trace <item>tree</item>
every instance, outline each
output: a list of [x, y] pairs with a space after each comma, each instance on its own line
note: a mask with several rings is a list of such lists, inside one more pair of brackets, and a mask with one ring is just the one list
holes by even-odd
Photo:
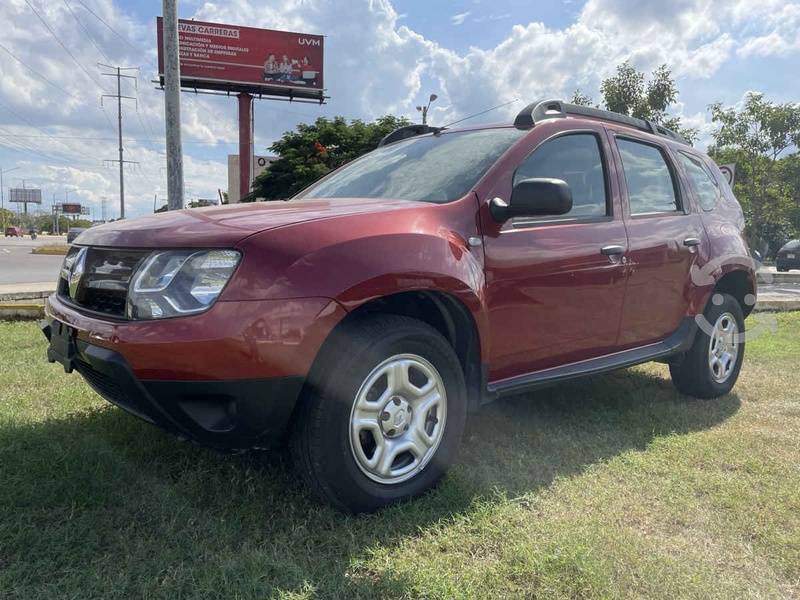
[[751, 241], [771, 257], [786, 240], [800, 234], [800, 158], [797, 153], [800, 142], [800, 104], [776, 104], [765, 99], [762, 94], [749, 93], [741, 108], [725, 107], [719, 102], [710, 105], [712, 120], [718, 126], [713, 135], [714, 143], [708, 152], [718, 163], [731, 162], [736, 163], [736, 177], [734, 191], [743, 207]]
[[334, 169], [374, 149], [382, 138], [396, 128], [411, 124], [407, 119], [390, 116], [384, 116], [371, 123], [356, 119], [349, 122], [343, 117], [338, 116], [331, 119], [320, 117], [312, 124], [299, 124], [295, 132], [287, 132], [270, 147], [270, 151], [279, 157], [254, 181], [253, 191], [248, 199], [263, 198], [268, 200], [287, 199]]
[[[644, 73], [637, 70], [627, 61], [617, 66], [615, 75], [604, 80], [600, 88], [605, 109], [638, 118], [646, 119], [678, 132], [690, 141], [694, 141], [698, 135], [695, 129], [682, 128], [679, 117], [668, 116], [668, 109], [676, 101], [678, 94], [677, 88], [667, 65], [662, 65], [655, 69], [647, 82]], [[592, 98], [578, 90], [573, 94], [572, 103], [589, 106], [593, 105]]]

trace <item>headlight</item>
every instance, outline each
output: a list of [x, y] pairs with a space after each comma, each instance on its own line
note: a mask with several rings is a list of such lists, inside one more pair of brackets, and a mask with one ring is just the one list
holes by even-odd
[[131, 319], [157, 319], [196, 314], [209, 308], [221, 293], [240, 260], [240, 252], [233, 250], [213, 250], [209, 251], [178, 250], [153, 252], [137, 270], [132, 279], [127, 298], [127, 316]]

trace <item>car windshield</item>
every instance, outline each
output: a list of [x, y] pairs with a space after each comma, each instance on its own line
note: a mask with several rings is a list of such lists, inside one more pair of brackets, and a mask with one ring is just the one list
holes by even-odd
[[336, 171], [300, 193], [295, 198], [389, 198], [443, 203], [460, 198], [470, 191], [485, 172], [524, 132], [513, 128], [494, 128], [488, 129], [456, 132], [412, 138], [380, 147]]

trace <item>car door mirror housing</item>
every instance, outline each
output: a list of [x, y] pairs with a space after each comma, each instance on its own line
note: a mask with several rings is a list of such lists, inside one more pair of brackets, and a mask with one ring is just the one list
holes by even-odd
[[493, 218], [498, 222], [503, 222], [515, 217], [526, 216], [557, 216], [569, 213], [572, 208], [572, 196], [570, 186], [564, 181], [559, 179], [543, 178], [532, 178], [519, 181], [513, 187], [510, 201], [507, 203], [496, 197], [490, 203], [490, 210]]

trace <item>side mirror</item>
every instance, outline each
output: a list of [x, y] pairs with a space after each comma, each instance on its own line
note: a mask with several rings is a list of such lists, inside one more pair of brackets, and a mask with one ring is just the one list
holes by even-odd
[[490, 202], [490, 211], [495, 221], [501, 223], [511, 218], [521, 216], [556, 216], [568, 213], [572, 208], [572, 198], [570, 186], [564, 180], [545, 178], [533, 178], [519, 181], [513, 186], [510, 202], [506, 203], [497, 197]]

